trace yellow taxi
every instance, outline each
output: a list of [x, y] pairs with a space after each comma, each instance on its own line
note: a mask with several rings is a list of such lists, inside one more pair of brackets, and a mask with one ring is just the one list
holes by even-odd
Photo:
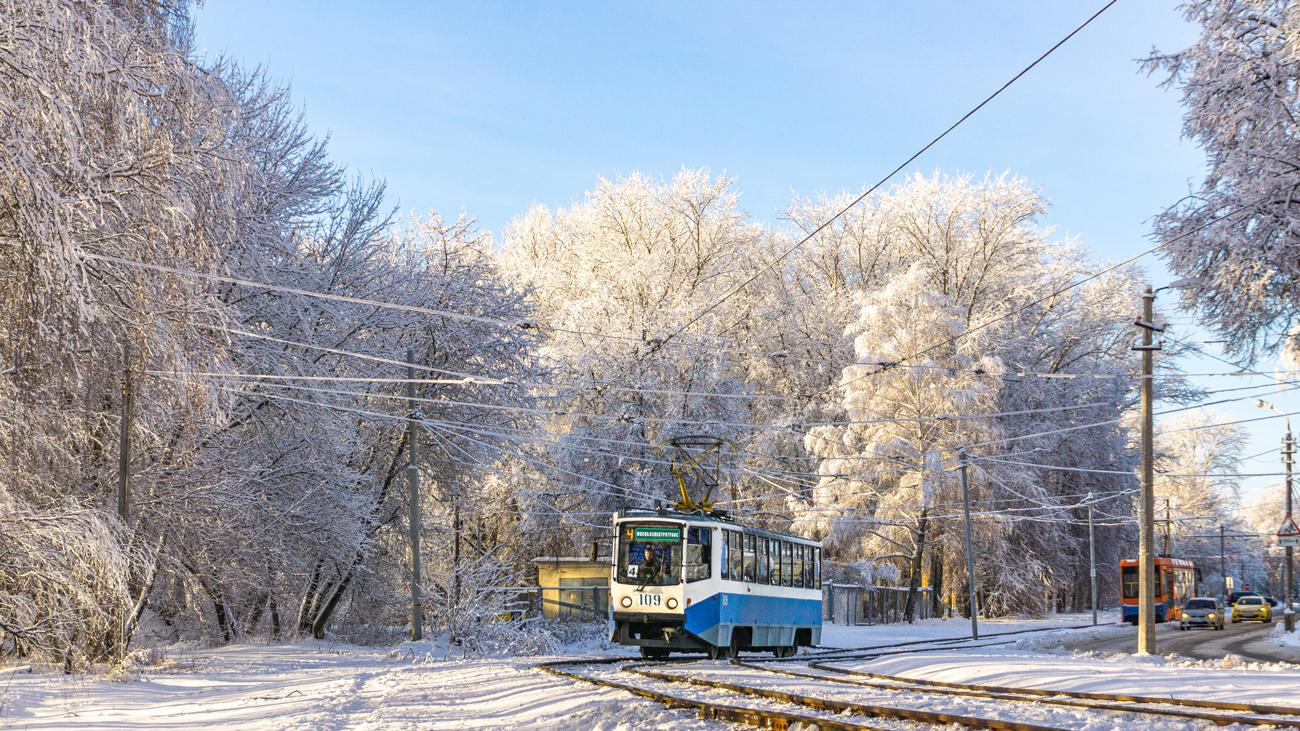
[[1232, 609], [1232, 622], [1238, 622], [1256, 620], [1266, 623], [1272, 622], [1271, 607], [1263, 597], [1256, 595], [1241, 596]]

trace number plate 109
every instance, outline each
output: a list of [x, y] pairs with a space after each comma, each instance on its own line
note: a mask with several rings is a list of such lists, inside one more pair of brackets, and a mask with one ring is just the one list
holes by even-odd
[[643, 593], [638, 595], [639, 599], [639, 605], [644, 606], [659, 606], [662, 600], [662, 596], [651, 594], [645, 594]]

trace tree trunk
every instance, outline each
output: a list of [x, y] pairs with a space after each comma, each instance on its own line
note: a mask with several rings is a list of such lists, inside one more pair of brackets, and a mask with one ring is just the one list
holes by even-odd
[[942, 554], [937, 545], [932, 550], [930, 574], [931, 582], [931, 617], [942, 617], [943, 566]]
[[255, 602], [250, 616], [246, 624], [245, 634], [249, 635], [253, 635], [265, 609], [268, 598], [268, 594], [264, 592], [258, 596]]
[[317, 639], [323, 639], [325, 627], [333, 612], [347, 589], [354, 574], [355, 567], [361, 563], [363, 555], [359, 551], [357, 559], [342, 581], [336, 586], [330, 598], [321, 611], [319, 616], [313, 623], [311, 628], [313, 637]]
[[274, 595], [270, 600], [270, 610], [272, 626], [272, 639], [279, 640], [281, 636], [281, 626], [280, 617], [278, 611], [278, 607]]
[[310, 621], [310, 628], [314, 637], [318, 639], [323, 638], [324, 627], [337, 607], [342, 595], [348, 587], [356, 571], [364, 560], [364, 552], [358, 551], [351, 566], [340, 582], [332, 587], [332, 591], [322, 591], [321, 594], [330, 593], [330, 598], [321, 609], [318, 616], [313, 616]]
[[319, 558], [314, 569], [311, 581], [301, 603], [297, 621], [298, 632], [308, 631], [311, 627], [313, 617], [319, 597], [321, 574], [324, 564], [324, 558]]
[[911, 574], [909, 578], [909, 588], [904, 610], [904, 617], [908, 623], [915, 623], [916, 597], [920, 582], [928, 523], [928, 508], [923, 508], [920, 515], [916, 545], [916, 551], [912, 559]]

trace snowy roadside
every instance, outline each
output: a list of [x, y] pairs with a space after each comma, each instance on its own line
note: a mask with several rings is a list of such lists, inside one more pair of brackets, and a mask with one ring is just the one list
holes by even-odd
[[1300, 647], [1300, 628], [1295, 632], [1290, 633], [1286, 632], [1284, 624], [1278, 620], [1272, 630], [1267, 636], [1265, 641], [1271, 644], [1282, 647]]

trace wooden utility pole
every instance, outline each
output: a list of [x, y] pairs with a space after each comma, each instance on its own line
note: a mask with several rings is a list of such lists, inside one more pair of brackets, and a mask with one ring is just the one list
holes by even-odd
[[417, 456], [417, 436], [415, 388], [414, 348], [409, 348], [408, 352], [407, 385], [409, 413], [407, 427], [408, 431], [409, 461], [407, 469], [409, 524], [409, 536], [412, 566], [411, 589], [412, 613], [412, 641], [422, 640], [421, 573], [420, 542], [421, 525], [419, 503]]
[[1153, 409], [1153, 353], [1162, 346], [1153, 344], [1153, 333], [1161, 329], [1154, 324], [1153, 306], [1155, 294], [1151, 286], [1147, 284], [1143, 290], [1143, 317], [1137, 323], [1142, 331], [1142, 345], [1134, 347], [1143, 355], [1143, 372], [1141, 386], [1141, 428], [1142, 476], [1139, 506], [1139, 613], [1138, 652], [1150, 654], [1156, 652], [1155, 631], [1154, 582], [1155, 576], [1154, 521]]
[[966, 554], [968, 573], [969, 597], [972, 640], [978, 640], [978, 610], [976, 594], [976, 586], [973, 568], [973, 553], [971, 533], [970, 503], [968, 483], [967, 464], [967, 455], [964, 448], [959, 451], [960, 471], [964, 510]]
[[119, 434], [119, 479], [117, 501], [118, 515], [123, 524], [129, 524], [129, 497], [131, 436], [133, 416], [133, 388], [131, 368], [131, 348], [129, 335], [124, 343], [123, 352], [124, 361], [121, 400], [121, 414]]

